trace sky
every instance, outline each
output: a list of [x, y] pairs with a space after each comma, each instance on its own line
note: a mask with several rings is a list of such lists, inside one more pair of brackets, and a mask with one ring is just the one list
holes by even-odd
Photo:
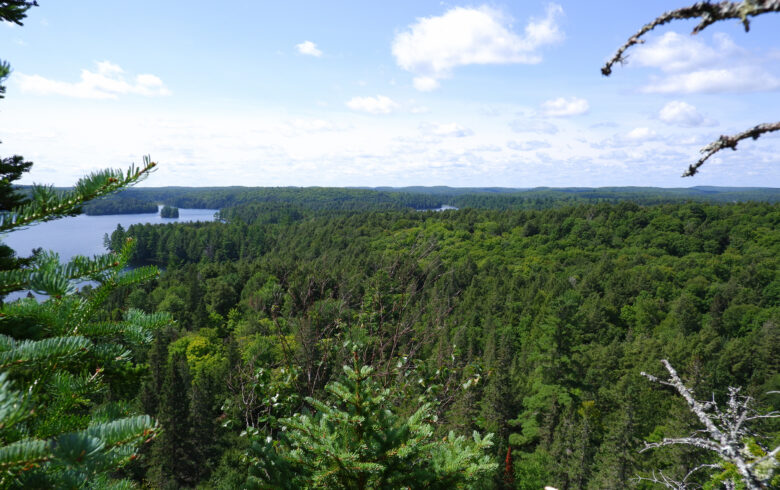
[[443, 2], [422, 0], [366, 1], [130, 1], [81, 0], [77, 2], [39, 1], [22, 26], [0, 24], [0, 57], [13, 65], [6, 96], [0, 103], [0, 157], [19, 153], [35, 164], [20, 182], [70, 185], [87, 172], [108, 167], [123, 168], [149, 154], [160, 166], [141, 186], [399, 186], [422, 185], [526, 187], [611, 186], [691, 187], [700, 185], [780, 187], [780, 135], [742, 142], [737, 152], [725, 151], [712, 158], [693, 179], [679, 177], [698, 157], [700, 148], [717, 137], [780, 119], [780, 16], [771, 14], [754, 19], [748, 34], [737, 21], [720, 22], [692, 37], [693, 22], [673, 22], [648, 34], [646, 43], [629, 50], [628, 62], [604, 78], [599, 69], [633, 33], [662, 12], [686, 5], [680, 2], [566, 1]]

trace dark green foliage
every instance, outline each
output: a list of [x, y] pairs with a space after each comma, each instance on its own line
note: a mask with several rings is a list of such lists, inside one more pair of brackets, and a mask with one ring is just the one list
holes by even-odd
[[180, 353], [168, 360], [159, 403], [158, 417], [162, 432], [154, 443], [152, 457], [156, 471], [151, 477], [157, 488], [176, 488], [196, 483], [196, 471], [193, 455], [195, 449], [191, 436], [192, 427], [189, 422], [191, 381], [186, 359]]
[[450, 432], [444, 439], [434, 436], [434, 406], [421, 400], [420, 406], [409, 416], [399, 416], [388, 389], [382, 389], [372, 378], [372, 368], [368, 366], [359, 367], [356, 362], [354, 367], [344, 366], [345, 377], [326, 385], [332, 399], [326, 402], [307, 397], [307, 403], [314, 411], [313, 415], [301, 414], [278, 420], [277, 441], [264, 439], [264, 434], [253, 432], [249, 486], [269, 488], [336, 488], [355, 489], [421, 487], [430, 488], [478, 488], [497, 467], [484, 452], [492, 445], [492, 436], [481, 437], [476, 431], [469, 439]]
[[417, 210], [435, 210], [445, 205], [497, 210], [516, 209], [544, 209], [582, 204], [615, 203], [630, 201], [644, 205], [686, 202], [690, 201], [723, 203], [749, 201], [780, 202], [780, 190], [773, 188], [696, 187], [672, 189], [645, 187], [563, 188], [536, 188], [532, 189], [421, 187], [358, 189], [354, 188], [242, 187], [195, 188], [165, 187], [130, 189], [106, 200], [107, 204], [114, 200], [120, 208], [122, 201], [163, 202], [182, 208], [223, 209], [222, 218], [227, 219], [237, 218], [250, 222], [258, 218], [272, 222], [281, 223], [299, 220], [302, 214], [321, 211], [355, 212]]
[[26, 199], [24, 195], [16, 191], [12, 183], [20, 178], [24, 172], [28, 172], [33, 162], [25, 161], [22, 156], [16, 155], [12, 157], [0, 159], [0, 211], [8, 211], [15, 207], [24, 203]]
[[[280, 438], [270, 422], [306, 411], [301, 398], [327, 399], [325, 388], [352, 356], [342, 346], [345, 340], [360, 341], [359, 362], [373, 366], [380, 386], [388, 388], [395, 407], [407, 418], [420, 407], [414, 401], [420, 392], [411, 378], [393, 375], [399, 359], [415, 357], [415, 371], [435, 376], [441, 389], [435, 393], [436, 434], [494, 432], [493, 462], [502, 464], [491, 480], [496, 485], [507, 484], [506, 451], [511, 448], [510, 466], [516, 488], [538, 488], [543, 485], [594, 488], [630, 488], [631, 479], [656, 467], [679, 477], [701, 461], [700, 454], [685, 452], [659, 455], [637, 454], [643, 441], [666, 435], [687, 435], [691, 423], [684, 407], [649, 386], [637, 373], [656, 367], [659, 358], [670, 358], [698, 391], [723, 396], [728, 385], [741, 386], [758, 399], [758, 409], [776, 409], [777, 399], [763, 394], [778, 389], [780, 311], [776, 293], [780, 213], [776, 204], [754, 203], [719, 205], [693, 203], [643, 207], [630, 203], [587, 205], [539, 211], [492, 211], [467, 209], [442, 213], [306, 211], [295, 216], [273, 207], [245, 206], [227, 222], [134, 227], [114, 233], [113, 243], [135, 236], [139, 243], [135, 260], [167, 265], [166, 272], [144, 298], [145, 308], [171, 311], [184, 330], [169, 352], [186, 352], [190, 372], [227, 380], [203, 391], [212, 397], [211, 413], [227, 424], [205, 458], [215, 464], [241, 443], [233, 437], [248, 425], [258, 429], [257, 440]], [[273, 381], [292, 366], [300, 372], [279, 391]], [[233, 469], [217, 466], [211, 475], [234, 475]]]
[[159, 207], [154, 202], [144, 201], [138, 199], [123, 197], [112, 197], [91, 202], [82, 207], [85, 215], [102, 215], [133, 214], [157, 213]]
[[[23, 157], [17, 155], [12, 157], [0, 159], [0, 213], [9, 211], [13, 208], [27, 202], [24, 195], [16, 191], [12, 183], [20, 178], [24, 172], [28, 172], [33, 163], [24, 161]], [[9, 247], [0, 242], [0, 270], [7, 270], [15, 268], [21, 265], [26, 265], [29, 261], [21, 260], [15, 257], [15, 252]], [[0, 87], [0, 97], [2, 97], [2, 87]], [[0, 80], [3, 76], [0, 72]]]
[[[100, 311], [108, 297], [118, 288], [127, 288], [157, 276], [156, 269], [144, 267], [129, 271], [124, 270], [135, 243], [127, 239], [118, 253], [91, 259], [77, 255], [67, 264], [60, 264], [57, 254], [39, 253], [29, 267], [18, 266], [0, 272], [0, 293], [29, 289], [49, 297], [40, 303], [33, 299], [20, 300], [0, 306], [0, 365], [2, 376], [0, 421], [0, 487], [61, 488], [127, 486], [129, 481], [112, 480], [109, 475], [136, 458], [138, 446], [155, 435], [156, 424], [149, 416], [136, 416], [122, 400], [137, 373], [131, 363], [131, 351], [140, 348], [151, 340], [151, 332], [170, 322], [170, 316], [162, 313], [148, 314], [127, 308], [113, 321]], [[142, 179], [155, 165], [147, 160], [144, 169], [131, 168], [128, 172], [106, 171], [84, 178], [70, 193], [59, 195], [44, 187], [36, 188], [31, 200], [0, 216], [0, 227], [7, 231], [72, 214], [85, 201]], [[97, 282], [87, 293], [79, 293], [77, 285], [86, 280]]]
[[179, 218], [179, 208], [166, 205], [160, 210], [160, 216], [163, 218]]

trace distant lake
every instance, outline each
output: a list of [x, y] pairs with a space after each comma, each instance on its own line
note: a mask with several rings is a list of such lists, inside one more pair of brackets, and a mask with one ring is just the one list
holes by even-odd
[[[29, 256], [34, 248], [41, 248], [59, 253], [61, 262], [68, 262], [74, 255], [84, 255], [89, 257], [107, 253], [104, 244], [104, 236], [113, 232], [120, 223], [126, 230], [130, 225], [142, 223], [161, 224], [181, 222], [214, 221], [215, 209], [191, 209], [179, 208], [179, 218], [161, 218], [159, 213], [90, 216], [82, 215], [37, 224], [28, 228], [0, 235], [0, 241], [15, 250], [18, 256]], [[5, 302], [21, 297], [21, 292], [6, 296]]]
[[443, 205], [438, 208], [418, 209], [416, 210], [419, 211], [435, 211], [437, 212], [449, 210], [458, 210], [458, 208], [450, 205]]

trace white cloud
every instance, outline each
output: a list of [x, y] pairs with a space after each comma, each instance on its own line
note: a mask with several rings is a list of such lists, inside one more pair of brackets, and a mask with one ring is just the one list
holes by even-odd
[[649, 128], [645, 127], [637, 127], [626, 134], [625, 137], [627, 140], [634, 141], [650, 141], [656, 139], [657, 135], [655, 131]]
[[567, 98], [560, 97], [555, 99], [546, 101], [541, 105], [543, 113], [548, 116], [561, 117], [579, 115], [586, 113], [589, 109], [589, 104], [587, 100], [581, 98], [573, 97]]
[[440, 85], [439, 81], [434, 78], [430, 77], [415, 77], [413, 80], [413, 86], [418, 90], [424, 92], [428, 92], [437, 89]]
[[637, 47], [629, 61], [634, 61], [640, 66], [657, 68], [666, 73], [665, 77], [655, 79], [641, 90], [647, 93], [711, 93], [772, 91], [780, 88], [780, 78], [766, 69], [772, 56], [762, 59], [736, 44], [728, 35], [721, 33], [714, 33], [712, 46], [698, 38], [672, 32], [668, 32], [644, 45]]
[[551, 144], [545, 141], [537, 140], [532, 140], [523, 142], [511, 141], [507, 142], [507, 147], [513, 150], [520, 151], [531, 151], [535, 150], [551, 148]]
[[23, 92], [39, 95], [60, 95], [79, 98], [106, 99], [116, 99], [120, 95], [132, 94], [147, 96], [163, 96], [171, 93], [159, 77], [151, 74], [142, 74], [135, 76], [132, 82], [128, 82], [121, 67], [108, 61], [97, 62], [97, 70], [93, 72], [84, 68], [81, 73], [81, 80], [75, 83], [52, 80], [38, 75], [29, 75], [18, 73], [13, 76]]
[[451, 123], [425, 123], [421, 125], [421, 129], [425, 132], [436, 136], [445, 137], [453, 137], [460, 138], [473, 135], [475, 133], [470, 129], [453, 122]]
[[388, 114], [397, 108], [398, 104], [388, 97], [382, 95], [378, 95], [375, 97], [354, 97], [345, 104], [351, 109], [357, 111], [366, 112], [374, 114]]
[[274, 128], [279, 130], [286, 136], [298, 136], [306, 134], [311, 134], [325, 132], [346, 131], [349, 126], [330, 120], [311, 118], [298, 118], [285, 121]]
[[415, 114], [425, 114], [430, 112], [430, 108], [426, 106], [413, 106], [409, 111], [410, 113]]
[[558, 131], [558, 127], [549, 122], [540, 120], [518, 120], [510, 121], [509, 126], [514, 132], [521, 133], [525, 133], [556, 134]]
[[751, 67], [745, 66], [702, 70], [686, 73], [673, 75], [647, 86], [643, 88], [643, 92], [667, 94], [676, 93], [688, 94], [699, 93], [748, 92], [770, 91], [780, 88], [780, 79], [758, 67]]
[[714, 121], [709, 120], [699, 113], [697, 109], [692, 105], [682, 101], [675, 100], [668, 103], [660, 110], [658, 116], [660, 120], [668, 124], [686, 127], [694, 127], [708, 125], [715, 125]]
[[296, 45], [297, 50], [301, 54], [308, 55], [316, 57], [320, 57], [322, 54], [322, 50], [318, 49], [315, 43], [308, 40]]
[[399, 67], [416, 75], [414, 85], [418, 90], [429, 91], [438, 87], [439, 80], [450, 77], [454, 67], [475, 64], [501, 64], [520, 63], [531, 64], [541, 62], [541, 57], [537, 51], [542, 46], [560, 41], [564, 37], [558, 26], [557, 19], [564, 12], [559, 5], [549, 4], [545, 18], [539, 19], [531, 18], [522, 34], [513, 32], [511, 21], [500, 11], [485, 5], [476, 8], [454, 7], [440, 16], [420, 18], [405, 31], [396, 35], [392, 44], [392, 52]]
[[663, 35], [637, 47], [629, 59], [629, 63], [635, 62], [641, 66], [658, 68], [667, 72], [673, 72], [688, 71], [712, 64], [719, 59], [733, 54], [736, 47], [727, 36], [720, 34], [714, 37], [720, 49], [713, 48], [698, 38], [673, 32], [668, 32]]

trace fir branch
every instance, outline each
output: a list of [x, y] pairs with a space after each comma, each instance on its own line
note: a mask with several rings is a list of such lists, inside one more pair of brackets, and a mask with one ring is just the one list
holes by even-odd
[[82, 337], [73, 336], [63, 337], [54, 337], [36, 341], [27, 340], [17, 341], [5, 335], [0, 335], [0, 369], [6, 369], [10, 367], [33, 363], [50, 362], [80, 355], [86, 352], [93, 345], [90, 341]]
[[45, 186], [34, 186], [33, 191], [33, 197], [32, 201], [7, 213], [0, 214], [0, 231], [7, 231], [27, 226], [37, 222], [49, 221], [78, 213], [82, 204], [88, 201], [108, 195], [140, 181], [150, 174], [157, 164], [145, 155], [143, 167], [136, 167], [132, 164], [126, 172], [111, 169], [93, 173], [79, 180], [73, 190], [60, 194], [54, 192], [53, 188]]

